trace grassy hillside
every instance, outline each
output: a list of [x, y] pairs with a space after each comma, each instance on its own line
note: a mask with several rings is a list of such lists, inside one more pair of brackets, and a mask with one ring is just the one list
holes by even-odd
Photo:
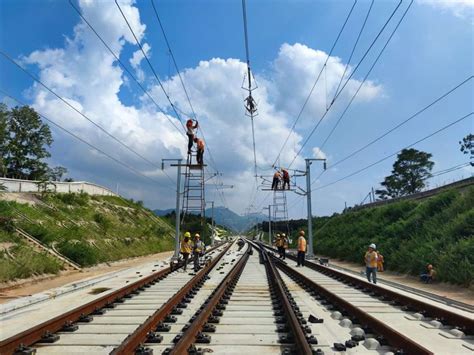
[[384, 206], [349, 212], [329, 218], [315, 219], [315, 228], [314, 245], [316, 253], [361, 263], [364, 252], [370, 243], [375, 243], [385, 258], [388, 269], [417, 276], [427, 263], [433, 263], [437, 271], [439, 280], [469, 286], [473, 284], [474, 276], [474, 187], [462, 192], [452, 190], [421, 201], [403, 201]]
[[42, 242], [83, 266], [88, 266], [102, 262], [111, 261], [173, 249], [172, 227], [139, 204], [116, 197], [91, 196], [84, 194], [47, 194], [43, 196], [32, 196], [33, 204], [6, 201], [0, 197], [0, 282], [17, 278], [22, 278], [37, 274], [48, 273], [56, 273], [63, 267], [57, 261], [48, 255], [35, 250], [14, 233], [14, 227], [19, 227]]

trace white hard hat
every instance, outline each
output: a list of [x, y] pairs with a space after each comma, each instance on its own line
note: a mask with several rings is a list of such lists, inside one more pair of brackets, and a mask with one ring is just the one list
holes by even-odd
[[375, 250], [376, 249], [376, 245], [373, 243], [369, 245], [369, 248], [371, 248]]

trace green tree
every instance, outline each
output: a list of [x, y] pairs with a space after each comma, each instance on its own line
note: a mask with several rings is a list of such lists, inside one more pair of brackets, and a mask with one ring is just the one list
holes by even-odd
[[460, 146], [460, 151], [464, 154], [469, 154], [470, 156], [470, 165], [474, 167], [474, 134], [468, 134], [467, 136], [462, 139], [462, 141], [459, 141]]
[[376, 190], [377, 195], [382, 199], [398, 197], [412, 194], [421, 191], [425, 186], [425, 180], [431, 176], [431, 171], [434, 165], [434, 162], [430, 160], [432, 154], [417, 150], [412, 148], [413, 149], [404, 149], [398, 154], [397, 159], [393, 165], [392, 175], [386, 177], [382, 183], [383, 189]]
[[7, 124], [6, 124], [8, 135], [5, 148], [2, 155], [6, 168], [8, 177], [36, 180], [40, 180], [46, 177], [49, 171], [47, 163], [42, 160], [51, 156], [47, 149], [53, 142], [51, 132], [48, 125], [42, 122], [40, 117], [33, 109], [28, 106], [22, 107], [16, 107], [7, 113]]
[[0, 103], [0, 154], [0, 176], [5, 176], [6, 174], [6, 168], [4, 160], [4, 154], [7, 142], [7, 124], [8, 110], [6, 105], [2, 103], [1, 105]]
[[63, 175], [67, 174], [67, 169], [63, 167], [59, 166], [48, 170], [48, 175], [51, 181], [61, 181]]

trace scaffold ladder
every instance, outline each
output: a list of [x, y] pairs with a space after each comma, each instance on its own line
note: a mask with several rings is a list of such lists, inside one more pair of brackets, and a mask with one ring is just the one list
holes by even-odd
[[197, 164], [196, 157], [196, 152], [188, 153], [184, 174], [184, 185], [182, 211], [183, 211], [182, 218], [182, 223], [184, 223], [186, 216], [190, 214], [199, 215], [204, 221], [205, 215], [205, 178], [204, 169], [206, 165]]

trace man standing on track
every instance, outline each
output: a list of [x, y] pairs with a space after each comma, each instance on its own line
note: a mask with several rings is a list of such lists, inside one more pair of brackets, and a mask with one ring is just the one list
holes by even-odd
[[278, 251], [279, 257], [280, 258], [281, 258], [281, 254], [282, 240], [280, 235], [279, 232], [276, 236], [275, 246], [276, 246]]
[[376, 284], [376, 282], [377, 262], [378, 258], [376, 250], [376, 246], [374, 243], [370, 244], [368, 250], [365, 254], [366, 274], [368, 281], [373, 283]]
[[288, 249], [288, 247], [289, 243], [288, 238], [284, 232], [282, 235], [283, 244], [282, 247], [282, 259], [285, 260], [286, 258], [286, 249]]
[[297, 244], [297, 267], [302, 266], [304, 266], [305, 261], [306, 245], [305, 233], [302, 229], [299, 233], [299, 236]]
[[193, 250], [194, 262], [194, 271], [197, 272], [200, 268], [200, 258], [203, 252], [205, 247], [204, 242], [200, 241], [200, 236], [197, 232], [195, 235]]
[[187, 268], [187, 264], [190, 253], [191, 255], [192, 249], [191, 235], [188, 231], [184, 234], [184, 238], [180, 246], [180, 252], [183, 256], [184, 261], [183, 268], [185, 272]]

